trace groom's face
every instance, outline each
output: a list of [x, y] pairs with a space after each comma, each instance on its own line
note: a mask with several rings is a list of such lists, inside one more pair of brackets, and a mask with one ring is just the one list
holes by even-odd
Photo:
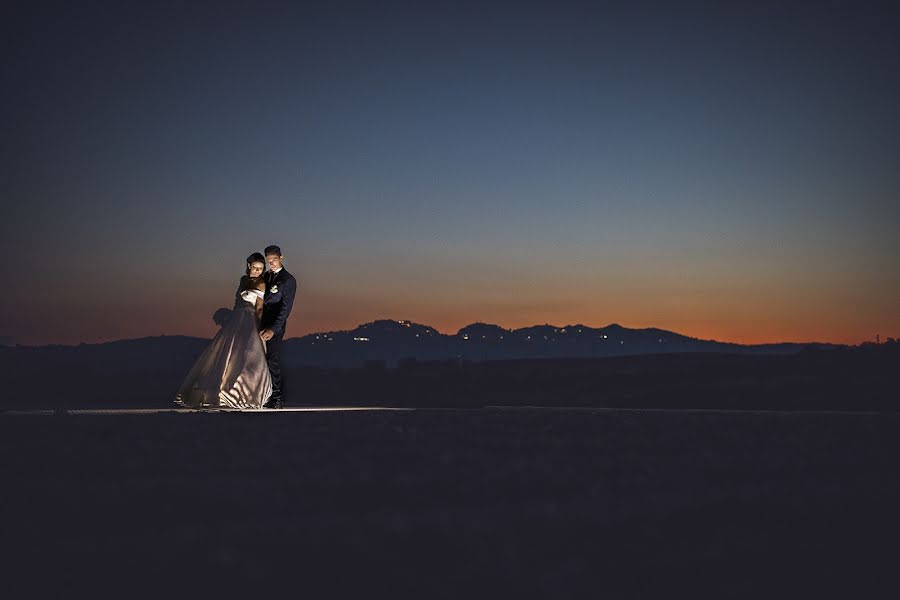
[[266, 260], [271, 270], [275, 270], [282, 267], [282, 256], [279, 254], [266, 254]]

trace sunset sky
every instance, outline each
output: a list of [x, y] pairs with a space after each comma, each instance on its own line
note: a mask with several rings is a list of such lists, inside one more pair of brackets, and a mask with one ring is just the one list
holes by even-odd
[[301, 286], [286, 336], [353, 327], [379, 318], [408, 319], [451, 333], [476, 320], [512, 328], [535, 324], [658, 327], [687, 335], [744, 343], [811, 341], [852, 343], [900, 335], [900, 49], [890, 3], [807, 2], [767, 8], [761, 3], [626, 2], [447, 2], [256, 2], [170, 3], [14, 2], [0, 9], [3, 91], [0, 192], [5, 206], [2, 233], [6, 273], [0, 336], [4, 345], [96, 342], [163, 334], [214, 335], [213, 311], [230, 305], [248, 255], [276, 242]]

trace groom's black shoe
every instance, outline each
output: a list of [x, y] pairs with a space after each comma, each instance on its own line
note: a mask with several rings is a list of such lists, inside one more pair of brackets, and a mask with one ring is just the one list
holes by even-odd
[[267, 402], [263, 405], [264, 408], [273, 409], [280, 409], [284, 408], [283, 403], [279, 398], [275, 400], [271, 400]]

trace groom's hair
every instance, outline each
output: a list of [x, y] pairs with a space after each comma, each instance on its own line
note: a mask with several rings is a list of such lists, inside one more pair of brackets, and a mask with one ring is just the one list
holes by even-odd
[[279, 256], [282, 255], [280, 247], [276, 245], [270, 245], [265, 248], [264, 253], [266, 255], [275, 254]]
[[266, 260], [264, 256], [258, 252], [255, 252], [247, 258], [247, 264], [246, 273], [248, 277], [250, 273], [250, 265], [254, 262], [260, 262], [264, 265], [263, 270], [265, 271]]

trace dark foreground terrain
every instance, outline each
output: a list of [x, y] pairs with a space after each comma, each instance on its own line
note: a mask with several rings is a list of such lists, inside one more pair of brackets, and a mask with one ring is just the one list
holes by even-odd
[[[810, 348], [791, 355], [751, 355], [697, 352], [607, 357], [472, 361], [400, 361], [397, 368], [386, 368], [384, 361], [373, 361], [363, 368], [321, 368], [291, 364], [291, 354], [285, 350], [284, 391], [287, 406], [376, 406], [450, 408], [474, 408], [491, 405], [579, 407], [694, 409], [900, 411], [900, 341], [828, 350]], [[68, 347], [0, 348], [1, 409], [158, 407], [170, 408], [183, 379], [208, 341], [189, 338], [149, 338], [104, 344]]]
[[897, 597], [898, 517], [900, 494], [900, 416], [888, 414], [518, 409], [102, 415], [0, 415], [4, 590], [21, 590], [11, 597], [38, 597], [61, 592], [69, 597], [154, 595], [256, 597], [589, 598], [754, 597]]

